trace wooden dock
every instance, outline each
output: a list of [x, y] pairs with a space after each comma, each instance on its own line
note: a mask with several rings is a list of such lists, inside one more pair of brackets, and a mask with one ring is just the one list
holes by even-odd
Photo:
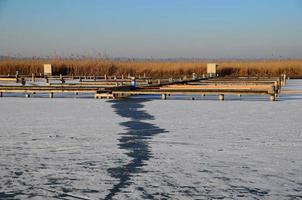
[[[23, 93], [26, 97], [30, 97], [35, 94], [40, 93], [49, 94], [49, 98], [53, 98], [55, 93], [72, 93], [76, 94], [83, 93], [87, 93], [94, 94], [94, 97], [100, 99], [117, 99], [124, 98], [135, 95], [160, 95], [162, 99], [167, 99], [167, 96], [174, 95], [204, 95], [214, 94], [218, 95], [219, 100], [224, 100], [226, 95], [267, 95], [271, 101], [275, 101], [280, 92], [285, 80], [280, 77], [249, 77], [227, 78], [213, 78], [197, 77], [190, 79], [172, 79], [174, 78], [165, 79], [139, 78], [135, 80], [136, 87], [131, 86], [131, 79], [123, 77], [116, 77], [112, 79], [108, 79], [108, 77], [89, 77], [92, 79], [85, 79], [85, 82], [79, 77], [65, 77], [63, 76], [55, 77], [54, 80], [61, 80], [61, 83], [50, 83], [45, 81], [45, 85], [21, 85], [20, 83], [13, 85], [5, 85], [1, 84], [1, 81], [9, 81], [13, 82], [15, 81], [14, 77], [4, 77], [0, 77], [0, 97], [3, 97], [5, 93]], [[26, 79], [32, 84], [39, 78], [34, 77], [23, 77]], [[77, 80], [74, 78], [79, 78], [79, 82], [64, 82], [68, 79]]]

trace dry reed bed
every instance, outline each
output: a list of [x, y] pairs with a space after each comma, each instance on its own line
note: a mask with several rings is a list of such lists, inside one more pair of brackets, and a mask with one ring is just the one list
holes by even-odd
[[293, 78], [302, 78], [302, 60], [223, 60], [214, 61], [202, 60], [184, 60], [172, 61], [150, 60], [109, 60], [87, 59], [80, 60], [64, 59], [51, 59], [47, 60], [43, 59], [26, 59], [22, 60], [13, 59], [9, 60], [0, 60], [0, 75], [6, 75], [8, 74], [13, 75], [18, 70], [20, 74], [29, 75], [32, 73], [38, 74], [43, 73], [43, 63], [50, 63], [53, 65], [55, 74], [74, 75], [120, 75], [124, 74], [139, 75], [145, 74], [149, 76], [159, 77], [163, 77], [191, 75], [194, 72], [198, 74], [206, 73], [206, 64], [210, 62], [215, 62], [219, 64], [218, 73], [222, 76], [277, 76], [284, 73]]

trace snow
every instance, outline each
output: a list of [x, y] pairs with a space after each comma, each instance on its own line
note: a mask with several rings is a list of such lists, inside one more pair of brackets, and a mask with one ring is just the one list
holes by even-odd
[[[265, 97], [242, 98], [226, 96], [226, 102], [217, 101], [217, 96], [199, 97], [193, 102], [187, 97], [177, 97], [164, 101], [156, 97], [152, 99], [136, 98], [121, 101], [115, 100], [107, 101], [82, 98], [32, 98], [28, 99], [18, 97], [0, 98], [0, 199], [170, 199], [287, 199], [302, 198], [302, 94], [280, 95], [279, 101], [271, 102]], [[290, 80], [286, 89], [302, 89], [302, 80]]]

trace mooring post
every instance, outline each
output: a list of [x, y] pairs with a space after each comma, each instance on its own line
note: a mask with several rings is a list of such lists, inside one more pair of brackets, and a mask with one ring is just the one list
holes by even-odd
[[276, 95], [275, 94], [271, 94], [269, 98], [271, 102], [272, 101], [275, 101], [276, 99]]
[[60, 76], [60, 80], [63, 85], [65, 82], [64, 78], [63, 77], [61, 73]]
[[50, 92], [49, 94], [49, 98], [53, 98], [53, 92]]
[[21, 83], [23, 87], [26, 83], [26, 82], [25, 78], [21, 78]]
[[19, 81], [19, 71], [16, 71], [15, 77], [16, 79], [16, 83], [20, 82]]
[[192, 80], [196, 80], [197, 78], [197, 77], [196, 73], [192, 73]]
[[167, 98], [167, 94], [162, 94], [161, 97], [162, 100], [166, 100]]
[[284, 85], [283, 86], [287, 85], [286, 84], [286, 79], [287, 81], [286, 76], [286, 74], [283, 74], [283, 81], [284, 79], [283, 83]]
[[32, 82], [35, 82], [35, 73], [32, 73]]
[[219, 94], [219, 99], [220, 101], [224, 101], [224, 94]]

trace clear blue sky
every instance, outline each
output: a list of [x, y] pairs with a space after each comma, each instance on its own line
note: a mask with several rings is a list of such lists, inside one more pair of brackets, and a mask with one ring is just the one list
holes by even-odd
[[73, 54], [89, 55], [94, 56], [100, 54], [112, 57], [174, 58], [178, 57], [219, 58], [262, 58], [283, 57], [302, 58], [302, 0], [0, 0], [0, 55], [41, 56], [53, 56], [57, 55], [66, 56]]

